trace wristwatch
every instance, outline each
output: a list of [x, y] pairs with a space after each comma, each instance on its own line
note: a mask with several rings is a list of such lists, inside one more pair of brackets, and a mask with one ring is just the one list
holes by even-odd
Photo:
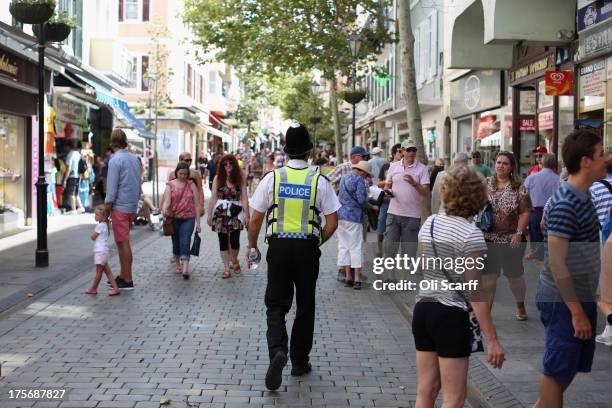
[[517, 229], [515, 233], [517, 235], [519, 235], [520, 233], [521, 236], [525, 234], [524, 233], [522, 230], [518, 229]]

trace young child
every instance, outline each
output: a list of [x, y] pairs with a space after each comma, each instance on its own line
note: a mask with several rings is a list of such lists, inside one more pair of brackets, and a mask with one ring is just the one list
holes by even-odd
[[98, 223], [95, 228], [91, 236], [91, 240], [95, 241], [94, 246], [94, 257], [96, 268], [96, 274], [91, 288], [85, 292], [86, 294], [95, 295], [97, 294], [97, 288], [101, 279], [103, 271], [105, 273], [113, 289], [107, 294], [110, 296], [115, 296], [121, 293], [118, 288], [115, 280], [108, 264], [109, 254], [108, 242], [109, 232], [108, 221], [109, 215], [105, 205], [98, 205], [95, 209], [95, 219]]

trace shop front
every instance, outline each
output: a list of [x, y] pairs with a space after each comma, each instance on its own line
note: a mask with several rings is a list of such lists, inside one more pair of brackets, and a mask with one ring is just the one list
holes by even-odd
[[34, 174], [32, 155], [32, 118], [37, 112], [37, 66], [22, 58], [11, 51], [0, 46], [0, 104], [0, 236], [17, 230], [26, 224], [32, 213], [32, 197], [35, 192], [33, 188], [37, 174]]
[[[571, 81], [573, 65], [571, 61], [569, 49], [565, 48], [537, 47], [526, 47], [516, 46], [515, 51], [516, 58], [509, 75], [510, 86], [512, 87], [512, 109], [513, 115], [512, 150], [519, 162], [521, 176], [526, 177], [528, 169], [535, 163], [534, 149], [539, 146], [544, 146], [547, 151], [559, 156], [561, 146], [565, 137], [572, 131], [573, 127], [574, 108]], [[547, 89], [547, 71], [567, 76], [567, 88], [565, 95], [551, 96]]]
[[505, 90], [505, 76], [503, 71], [487, 70], [485, 71], [473, 71], [451, 82], [451, 133], [455, 135], [453, 144], [455, 152], [461, 152], [470, 153], [475, 150], [480, 150], [483, 164], [493, 167], [495, 156], [498, 151], [508, 148], [511, 144], [511, 112], [506, 102], [507, 98]]
[[579, 36], [579, 44], [576, 60], [578, 64], [576, 69], [577, 83], [576, 108], [577, 114], [576, 127], [588, 128], [594, 131], [604, 139], [604, 148], [608, 149], [612, 148], [612, 9], [612, 5], [608, 2], [600, 2], [594, 1], [585, 5], [578, 10], [577, 21]]

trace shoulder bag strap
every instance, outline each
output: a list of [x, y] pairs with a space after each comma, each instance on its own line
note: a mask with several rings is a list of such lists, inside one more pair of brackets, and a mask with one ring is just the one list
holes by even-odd
[[[435, 220], [438, 216], [433, 216], [430, 226], [430, 230], [431, 242], [435, 258], [439, 257], [438, 256], [434, 238], [434, 228]], [[471, 311], [471, 306], [468, 298], [464, 293], [460, 291], [455, 289], [455, 292], [461, 297]], [[442, 266], [442, 270], [449, 282], [455, 283], [457, 282], [451, 277], [449, 272]]]
[[609, 191], [612, 196], [612, 184], [606, 180], [604, 179], [600, 180], [599, 179], [599, 183], [603, 184]]

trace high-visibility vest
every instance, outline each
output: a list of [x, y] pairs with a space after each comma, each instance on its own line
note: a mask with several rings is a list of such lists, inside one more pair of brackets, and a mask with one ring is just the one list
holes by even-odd
[[320, 239], [320, 224], [319, 211], [315, 206], [318, 179], [320, 175], [319, 167], [307, 167], [303, 169], [296, 169], [285, 166], [274, 171], [274, 203], [269, 209], [267, 215], [267, 238]]

